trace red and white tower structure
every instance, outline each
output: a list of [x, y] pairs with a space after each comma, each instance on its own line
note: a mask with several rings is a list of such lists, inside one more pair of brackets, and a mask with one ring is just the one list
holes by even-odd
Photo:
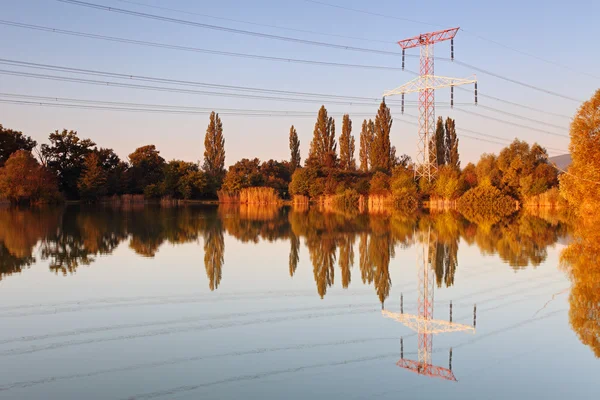
[[451, 40], [451, 59], [453, 59], [454, 51], [453, 40], [459, 29], [458, 27], [450, 29], [422, 34], [417, 36], [399, 41], [398, 43], [402, 48], [402, 66], [404, 70], [405, 58], [405, 50], [417, 47], [420, 49], [420, 68], [418, 77], [395, 89], [385, 92], [383, 96], [402, 95], [402, 112], [404, 108], [404, 94], [419, 92], [419, 132], [417, 154], [417, 166], [415, 173], [417, 177], [422, 177], [430, 181], [435, 177], [437, 170], [436, 152], [434, 148], [430, 149], [430, 139], [434, 136], [436, 127], [435, 112], [435, 90], [448, 87], [452, 88], [451, 101], [453, 106], [453, 86], [475, 83], [475, 102], [477, 102], [477, 85], [475, 77], [468, 79], [452, 78], [434, 75], [434, 43]]

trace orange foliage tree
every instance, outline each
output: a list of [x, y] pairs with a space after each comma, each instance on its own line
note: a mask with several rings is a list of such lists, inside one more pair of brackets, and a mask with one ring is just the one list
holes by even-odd
[[7, 161], [4, 167], [0, 168], [0, 197], [4, 197], [12, 203], [35, 203], [47, 201], [53, 201], [59, 199], [58, 189], [56, 181], [52, 174], [39, 164], [29, 151], [23, 150], [19, 150], [11, 155]]

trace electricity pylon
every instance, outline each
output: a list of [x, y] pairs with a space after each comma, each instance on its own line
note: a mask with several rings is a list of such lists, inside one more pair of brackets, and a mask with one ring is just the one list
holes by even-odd
[[442, 41], [451, 40], [451, 59], [454, 59], [454, 45], [453, 40], [459, 28], [450, 29], [422, 34], [397, 42], [402, 48], [402, 69], [404, 69], [405, 59], [405, 49], [420, 47], [420, 72], [418, 77], [395, 89], [386, 91], [383, 96], [385, 97], [402, 94], [402, 114], [404, 110], [404, 94], [418, 92], [419, 96], [418, 106], [419, 110], [419, 132], [417, 152], [417, 167], [415, 171], [416, 177], [423, 177], [430, 181], [436, 176], [437, 168], [435, 141], [431, 144], [435, 147], [430, 148], [430, 139], [434, 136], [436, 127], [434, 90], [451, 87], [451, 107], [453, 107], [453, 87], [473, 83], [475, 84], [475, 103], [477, 103], [477, 82], [474, 76], [468, 79], [454, 78], [434, 75], [434, 44]]
[[404, 313], [401, 299], [401, 313], [395, 313], [382, 309], [383, 316], [400, 322], [414, 331], [418, 333], [418, 360], [404, 359], [402, 345], [401, 358], [397, 363], [398, 366], [429, 377], [437, 377], [448, 380], [457, 381], [451, 369], [452, 350], [450, 350], [450, 367], [446, 368], [433, 365], [431, 361], [432, 347], [432, 336], [440, 333], [466, 331], [474, 333], [476, 327], [452, 322], [452, 306], [450, 302], [450, 321], [438, 320], [433, 320], [434, 290], [434, 273], [431, 267], [431, 255], [430, 248], [431, 228], [429, 228], [425, 237], [421, 237], [421, 245], [418, 252], [418, 278], [419, 284], [418, 315]]

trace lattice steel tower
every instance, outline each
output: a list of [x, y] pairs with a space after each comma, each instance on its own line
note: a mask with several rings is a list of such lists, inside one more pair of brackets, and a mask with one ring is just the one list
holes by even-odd
[[[436, 127], [435, 112], [435, 89], [451, 87], [451, 106], [453, 106], [453, 87], [471, 83], [475, 83], [475, 103], [477, 103], [477, 82], [474, 76], [470, 79], [452, 78], [434, 75], [434, 44], [442, 41], [451, 40], [451, 59], [454, 59], [454, 45], [453, 40], [459, 28], [450, 29], [422, 34], [397, 42], [402, 48], [402, 66], [404, 70], [405, 58], [405, 49], [420, 47], [420, 69], [418, 77], [397, 88], [384, 93], [384, 97], [402, 94], [402, 113], [404, 109], [404, 94], [409, 93], [419, 92], [419, 132], [417, 154], [417, 166], [415, 173], [417, 177], [423, 177], [430, 181], [435, 177], [437, 170], [436, 151], [435, 147], [430, 150], [430, 139], [434, 136]], [[435, 140], [432, 145], [435, 146]]]

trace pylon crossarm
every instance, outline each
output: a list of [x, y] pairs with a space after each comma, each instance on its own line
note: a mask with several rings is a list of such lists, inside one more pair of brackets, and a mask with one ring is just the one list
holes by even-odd
[[384, 92], [384, 97], [419, 92], [430, 89], [434, 90], [463, 85], [476, 83], [477, 81], [475, 76], [466, 79], [431, 75], [425, 75], [416, 78], [395, 89]]
[[397, 366], [414, 372], [418, 374], [431, 377], [435, 377], [451, 381], [457, 381], [453, 372], [449, 369], [429, 364], [425, 364], [421, 362], [413, 360], [405, 359], [401, 359], [397, 362]]
[[457, 33], [460, 28], [454, 28], [421, 34], [410, 38], [399, 41], [398, 44], [404, 49], [418, 47], [424, 44], [432, 44], [443, 41], [453, 39]]
[[401, 323], [416, 332], [427, 334], [436, 334], [450, 332], [456, 332], [465, 331], [475, 333], [475, 328], [467, 325], [441, 320], [429, 320], [417, 315], [402, 313], [396, 313], [386, 310], [382, 310], [382, 314], [384, 317], [392, 319]]

